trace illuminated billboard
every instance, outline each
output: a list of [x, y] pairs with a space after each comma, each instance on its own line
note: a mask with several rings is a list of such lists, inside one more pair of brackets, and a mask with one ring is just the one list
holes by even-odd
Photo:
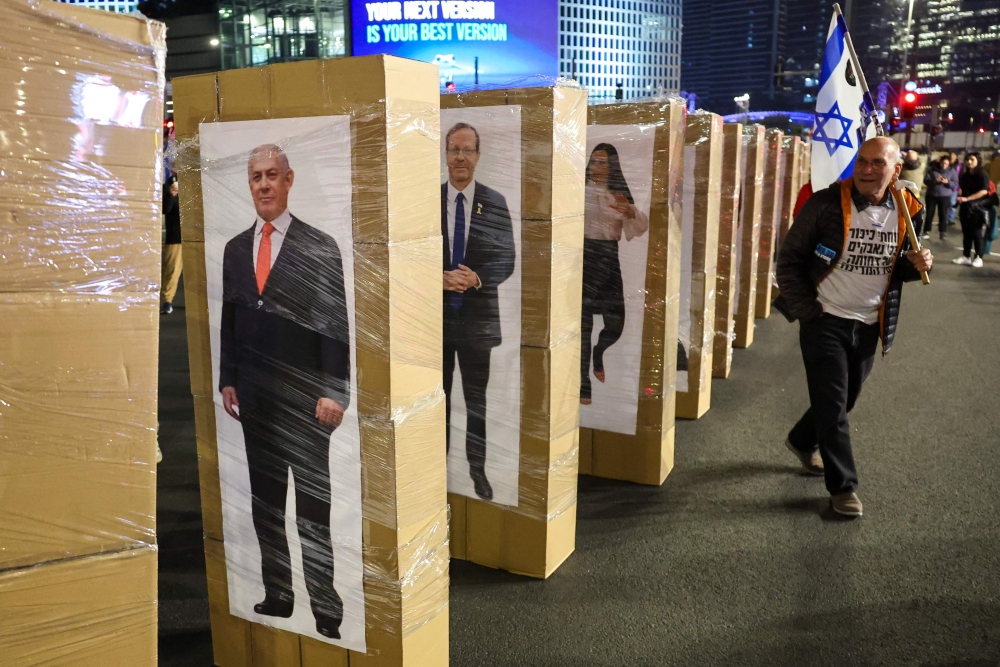
[[499, 84], [532, 77], [554, 77], [558, 75], [558, 0], [411, 0], [370, 2], [351, 0], [352, 55], [389, 54], [439, 64], [442, 84], [455, 83], [458, 87]]

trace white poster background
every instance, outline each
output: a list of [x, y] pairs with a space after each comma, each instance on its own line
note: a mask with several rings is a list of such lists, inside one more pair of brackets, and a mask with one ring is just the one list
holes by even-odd
[[[604, 357], [606, 380], [603, 384], [593, 375], [592, 362], [590, 370], [592, 405], [580, 405], [580, 426], [632, 435], [636, 432], [645, 296], [645, 286], [649, 231], [627, 242], [624, 233], [618, 247], [625, 301], [625, 324], [621, 338], [606, 350]], [[637, 208], [648, 217], [650, 211], [655, 125], [589, 125], [587, 129], [587, 160], [598, 143], [609, 143], [615, 147], [619, 155], [622, 171]], [[596, 345], [603, 323], [601, 316], [595, 316], [592, 334], [592, 346]]]
[[[684, 175], [682, 195], [681, 266], [678, 337], [686, 357], [690, 360], [690, 352], [692, 317], [691, 306], [694, 215], [695, 181], [694, 172], [696, 153], [696, 146], [684, 146]], [[679, 353], [676, 383], [676, 392], [681, 393], [689, 391], [688, 371], [681, 368], [681, 359]]]
[[[230, 612], [235, 616], [361, 652], [366, 651], [363, 585], [360, 437], [357, 409], [357, 376], [351, 172], [351, 138], [349, 117], [331, 116], [202, 124], [200, 128], [206, 259], [213, 377]], [[287, 619], [255, 614], [253, 606], [264, 599], [259, 546], [252, 520], [249, 473], [241, 425], [224, 411], [218, 387], [219, 378], [223, 256], [226, 242], [255, 223], [256, 214], [248, 185], [247, 170], [248, 155], [255, 147], [269, 143], [278, 144], [285, 152], [296, 178], [289, 194], [289, 211], [296, 217], [333, 237], [341, 251], [350, 331], [351, 368], [350, 389], [352, 399], [340, 425], [331, 436], [330, 465], [332, 496], [331, 520], [334, 554], [334, 584], [345, 605], [340, 640], [332, 640], [317, 633], [303, 574], [301, 545], [295, 519], [294, 480], [290, 473], [285, 520], [292, 565], [295, 606], [293, 615]]]
[[[493, 502], [509, 506], [518, 506], [521, 382], [520, 371], [521, 303], [521, 107], [512, 105], [441, 110], [442, 145], [441, 150], [442, 184], [448, 179], [444, 141], [449, 129], [460, 122], [472, 125], [480, 136], [480, 157], [474, 176], [476, 181], [495, 190], [504, 196], [510, 213], [516, 254], [513, 274], [498, 289], [502, 344], [492, 350], [487, 395], [486, 437], [487, 447], [485, 471], [494, 493]], [[466, 409], [462, 388], [461, 371], [456, 359], [451, 392], [450, 449], [448, 456], [448, 492], [477, 499], [466, 456]]]

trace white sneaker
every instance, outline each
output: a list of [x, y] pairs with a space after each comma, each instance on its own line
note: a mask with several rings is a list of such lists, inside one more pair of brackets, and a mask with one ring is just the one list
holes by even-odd
[[924, 239], [928, 239], [930, 238], [930, 234], [928, 233], [924, 233], [921, 238]]
[[952, 263], [958, 265], [971, 265], [972, 261], [968, 257], [962, 256], [952, 260]]
[[983, 266], [983, 262], [981, 257], [977, 257], [972, 261], [971, 266], [974, 268], [982, 268]]

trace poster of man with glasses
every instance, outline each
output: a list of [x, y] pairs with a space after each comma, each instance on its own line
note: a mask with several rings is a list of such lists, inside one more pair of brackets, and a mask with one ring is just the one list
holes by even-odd
[[520, 416], [520, 107], [514, 106], [442, 110], [443, 144], [442, 148], [441, 225], [443, 243], [444, 355], [444, 388], [447, 400], [448, 428], [449, 491], [507, 505], [517, 506]]

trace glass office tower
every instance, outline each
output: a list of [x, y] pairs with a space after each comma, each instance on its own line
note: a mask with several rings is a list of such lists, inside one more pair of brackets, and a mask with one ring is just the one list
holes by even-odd
[[118, 13], [128, 13], [137, 10], [138, 0], [59, 0], [65, 4], [69, 4], [83, 6], [89, 8], [103, 10]]
[[347, 54], [344, 0], [218, 0], [223, 69], [233, 69], [282, 62], [342, 56]]
[[560, 0], [560, 76], [576, 79], [589, 89], [591, 99], [614, 99], [619, 83], [626, 100], [661, 94], [678, 92], [680, 81], [681, 17], [682, 0]]

